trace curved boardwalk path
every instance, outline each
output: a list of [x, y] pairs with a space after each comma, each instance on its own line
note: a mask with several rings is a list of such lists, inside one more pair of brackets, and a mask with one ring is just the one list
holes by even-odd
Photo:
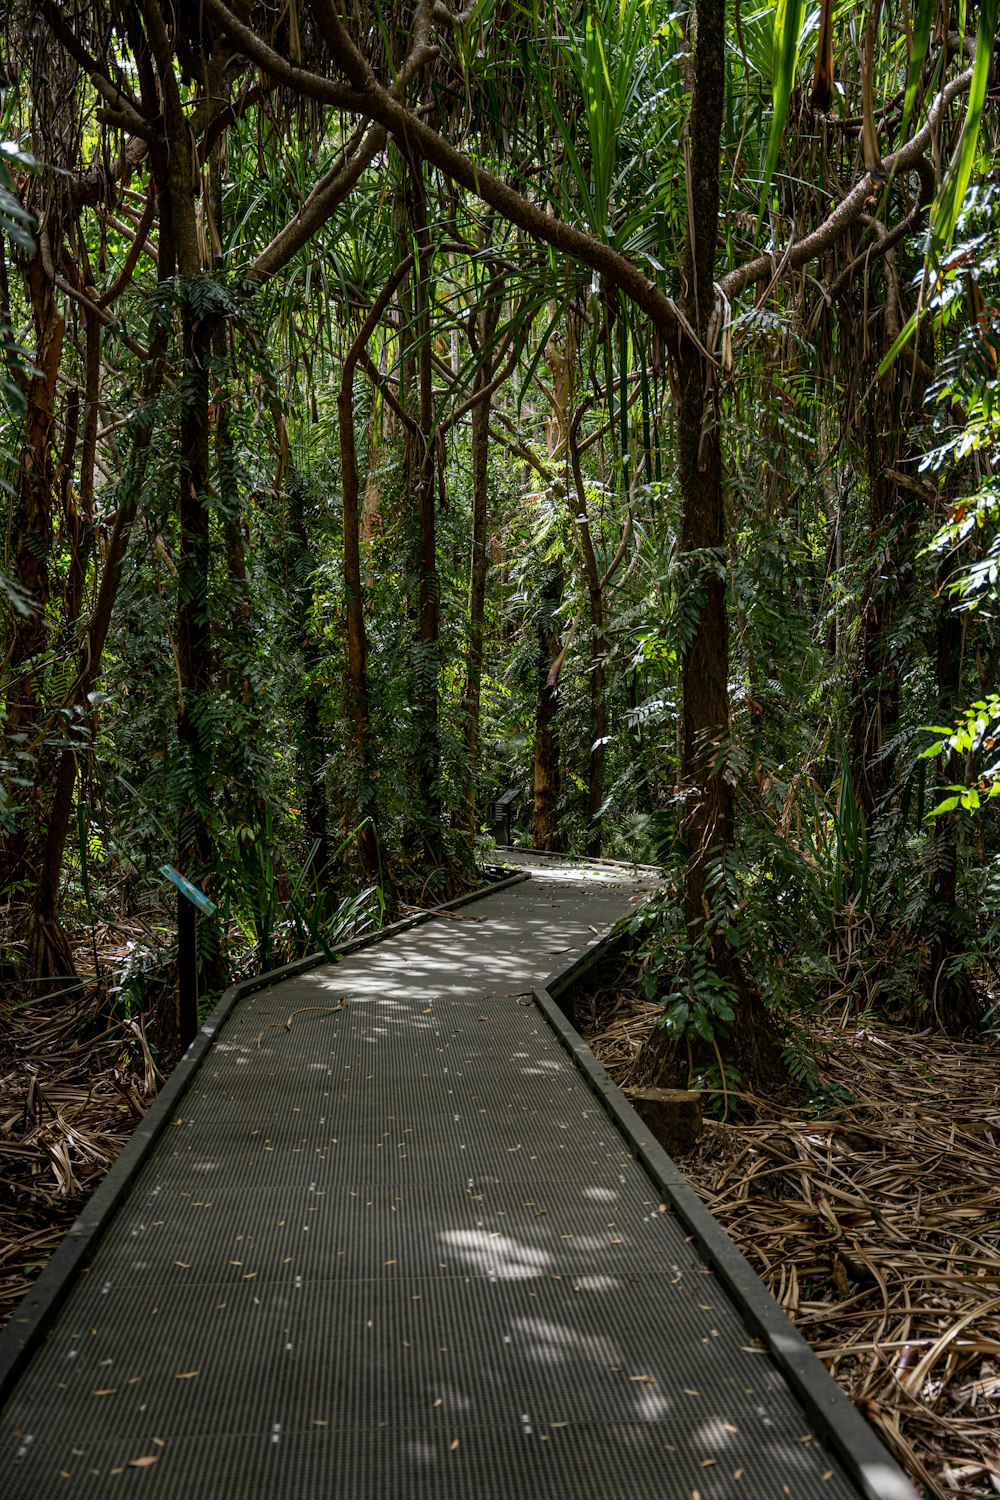
[[817, 1439], [772, 1359], [752, 1337], [732, 1300], [529, 994], [643, 896], [642, 880], [617, 869], [533, 861], [532, 878], [347, 957], [239, 999], [1, 1413], [0, 1494], [7, 1500], [139, 1495], [184, 1500], [468, 1500], [609, 1500], [716, 1500], [730, 1496], [840, 1499], [863, 1492]]

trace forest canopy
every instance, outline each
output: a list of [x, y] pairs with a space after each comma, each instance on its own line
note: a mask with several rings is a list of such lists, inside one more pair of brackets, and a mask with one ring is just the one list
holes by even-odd
[[0, 862], [7, 973], [44, 995], [81, 973], [79, 934], [128, 917], [150, 917], [149, 963], [171, 942], [166, 863], [200, 888], [216, 909], [199, 924], [201, 988], [318, 947], [404, 903], [442, 899], [491, 859], [494, 801], [513, 792], [518, 837], [538, 848], [656, 861], [665, 891], [637, 930], [648, 994], [664, 1007], [643, 1066], [650, 1081], [667, 1076], [679, 1044], [701, 1048], [735, 1079], [807, 1078], [811, 1064], [780, 1023], [847, 985], [858, 1007], [956, 1032], [996, 1028], [994, 946], [1000, 923], [997, 580], [1000, 555], [995, 40], [999, 0], [750, 5], [713, 0], [676, 10], [655, 0], [374, 4], [320, 0], [14, 0], [3, 9], [0, 285], [3, 504]]

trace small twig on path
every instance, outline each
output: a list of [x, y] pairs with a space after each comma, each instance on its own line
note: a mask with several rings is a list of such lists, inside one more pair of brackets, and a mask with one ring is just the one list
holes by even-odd
[[475, 915], [464, 915], [448, 910], [429, 909], [405, 904], [399, 909], [409, 914], [420, 915], [452, 921], [465, 922], [486, 922], [488, 918], [487, 914]]
[[257, 1037], [255, 1045], [258, 1049], [264, 1037], [271, 1029], [284, 1029], [290, 1032], [294, 1019], [300, 1014], [312, 1012], [330, 1014], [343, 1010], [347, 1006], [348, 1000], [346, 996], [336, 1005], [327, 1007], [319, 1006], [308, 1006], [299, 1008], [290, 1013], [285, 1023], [271, 1023], [263, 1028]]

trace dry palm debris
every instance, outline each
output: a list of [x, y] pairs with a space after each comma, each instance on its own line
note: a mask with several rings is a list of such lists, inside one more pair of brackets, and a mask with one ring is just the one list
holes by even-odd
[[141, 1018], [101, 1022], [96, 991], [83, 989], [70, 1002], [11, 1003], [0, 1015], [0, 1325], [7, 1320], [120, 1150], [156, 1092], [158, 1073]]
[[[1000, 1053], [992, 1047], [909, 1033], [867, 1019], [844, 1028], [829, 1020], [815, 1025], [823, 1099], [837, 1106], [821, 1118], [792, 1118], [763, 1101], [740, 1096], [753, 1115], [752, 1123], [708, 1123], [704, 1137], [680, 1164], [717, 1219], [745, 1252], [764, 1282], [918, 1485], [935, 1497], [1000, 1495]], [[625, 996], [604, 1012], [591, 1045], [618, 1083], [627, 1083], [641, 1042], [652, 1026], [658, 1008]]]

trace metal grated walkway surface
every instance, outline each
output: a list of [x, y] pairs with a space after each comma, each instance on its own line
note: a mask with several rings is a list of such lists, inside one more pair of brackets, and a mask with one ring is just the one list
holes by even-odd
[[239, 1001], [1, 1414], [0, 1493], [9, 1500], [135, 1495], [186, 1500], [468, 1500], [718, 1499], [731, 1496], [835, 1500], [860, 1493], [815, 1436], [780, 1374], [530, 997], [530, 990], [643, 897], [642, 879], [607, 867], [534, 862], [530, 881]]

